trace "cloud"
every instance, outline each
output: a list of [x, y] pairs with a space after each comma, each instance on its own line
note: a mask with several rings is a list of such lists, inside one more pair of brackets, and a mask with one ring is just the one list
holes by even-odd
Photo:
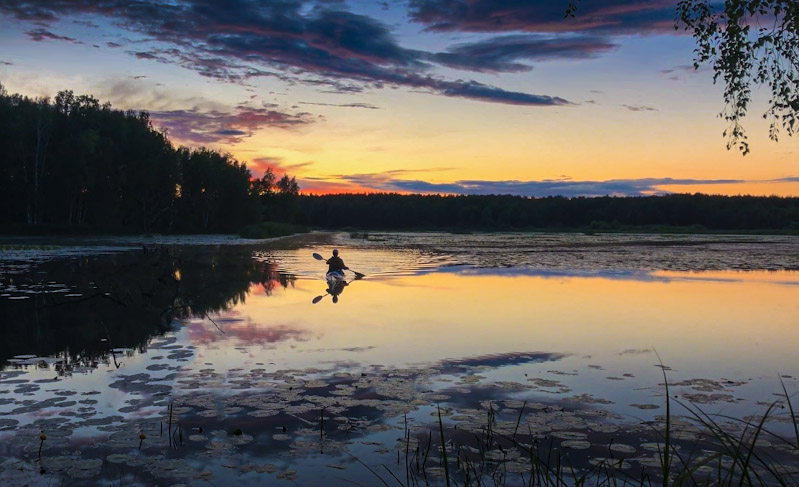
[[83, 44], [83, 42], [73, 38], [64, 36], [60, 36], [53, 33], [43, 28], [38, 28], [25, 33], [34, 41], [39, 42], [46, 40], [55, 40], [66, 41], [75, 44]]
[[572, 105], [572, 103], [562, 98], [543, 95], [536, 95], [519, 92], [506, 91], [496, 87], [472, 81], [459, 81], [453, 82], [428, 79], [429, 84], [425, 83], [419, 85], [420, 88], [427, 88], [444, 96], [465, 98], [475, 100], [518, 105], [537, 106], [547, 106]]
[[307, 105], [326, 106], [335, 107], [356, 108], [373, 109], [371, 110], [381, 109], [381, 107], [366, 103], [358, 103], [336, 104], [327, 103], [309, 102], [299, 102], [297, 103]]
[[626, 196], [638, 196], [667, 193], [658, 186], [669, 185], [724, 184], [746, 182], [742, 180], [708, 180], [657, 178], [644, 178], [642, 179], [622, 179], [599, 181], [548, 180], [538, 181], [497, 181], [463, 180], [452, 183], [438, 184], [433, 184], [422, 181], [393, 181], [396, 187], [404, 191], [435, 193], [474, 194], [509, 194], [540, 197], [545, 196], [565, 196], [569, 197], [584, 196], [603, 196], [607, 195]]
[[731, 184], [799, 182], [799, 177], [789, 177], [765, 181], [734, 179], [687, 179], [663, 178], [619, 179], [600, 181], [577, 181], [569, 179], [561, 179], [534, 181], [509, 180], [501, 181], [473, 180], [461, 180], [445, 183], [435, 183], [417, 179], [405, 179], [401, 177], [414, 171], [396, 170], [379, 173], [331, 176], [322, 181], [337, 181], [333, 186], [327, 187], [319, 181], [310, 180], [308, 188], [301, 185], [304, 191], [319, 193], [342, 192], [390, 192], [424, 194], [455, 194], [502, 195], [506, 194], [533, 197], [560, 196], [572, 197], [623, 196], [643, 196], [657, 194], [666, 194], [670, 192], [661, 188], [665, 186], [686, 186]]
[[415, 169], [398, 169], [375, 173], [355, 174], [347, 175], [341, 174], [332, 176], [324, 180], [337, 180], [364, 187], [372, 188], [377, 191], [397, 191], [397, 189], [382, 189], [392, 187], [395, 183], [406, 181], [400, 177], [412, 174], [447, 171], [453, 169], [446, 167], [431, 167], [433, 168]]
[[247, 165], [254, 177], [261, 177], [268, 169], [272, 169], [273, 173], [279, 177], [286, 174], [294, 175], [303, 169], [314, 164], [313, 162], [309, 162], [290, 164], [285, 164], [283, 157], [267, 156], [260, 156], [252, 159]]
[[671, 68], [661, 70], [659, 73], [667, 79], [674, 81], [679, 81], [683, 79], [683, 75], [692, 75], [700, 72], [704, 72], [712, 70], [712, 67], [705, 65], [700, 65], [699, 67], [695, 67], [692, 65], [678, 65]]
[[144, 60], [162, 60], [165, 58], [161, 58], [150, 52], [138, 52], [128, 51], [128, 53], [134, 55], [136, 58]]
[[168, 130], [169, 137], [178, 141], [205, 144], [218, 143], [222, 142], [232, 144], [240, 142], [244, 138], [251, 136], [256, 130], [266, 127], [289, 128], [308, 124], [312, 122], [308, 114], [303, 112], [294, 114], [274, 110], [242, 107], [238, 107], [235, 111], [228, 112], [217, 110], [204, 111], [199, 109], [154, 111], [149, 113], [155, 124]]
[[621, 106], [631, 111], [637, 112], [654, 111], [658, 111], [658, 109], [653, 107], [646, 106], [640, 105], [634, 105], [622, 104]]
[[532, 35], [513, 35], [490, 38], [479, 42], [460, 44], [444, 52], [434, 54], [430, 60], [449, 67], [484, 72], [515, 72], [528, 71], [533, 68], [529, 64], [518, 63], [519, 60], [535, 61], [557, 59], [584, 59], [594, 57], [614, 49], [616, 45], [601, 37], [589, 36], [576, 36], [544, 37]]
[[[262, 2], [254, 0], [233, 0], [225, 3], [206, 0], [178, 0], [174, 2], [157, 2], [153, 0], [109, 0], [102, 2], [85, 2], [77, 0], [48, 0], [32, 1], [0, 0], [0, 11], [21, 20], [47, 25], [68, 16], [109, 17], [119, 27], [146, 37], [148, 47], [127, 52], [139, 59], [176, 64], [209, 78], [238, 83], [256, 76], [276, 76], [291, 82], [328, 86], [335, 92], [355, 92], [361, 89], [378, 89], [386, 87], [403, 87], [439, 95], [497, 103], [537, 106], [568, 105], [568, 101], [555, 96], [515, 92], [469, 80], [448, 80], [428, 74], [436, 62], [436, 54], [402, 47], [395, 39], [389, 27], [369, 17], [342, 10], [344, 4], [306, 0], [283, 0], [276, 2]], [[452, 52], [439, 54], [438, 60], [460, 68], [480, 71], [507, 70], [520, 61], [555, 57], [556, 48], [539, 45], [539, 53], [534, 55], [529, 41], [503, 39], [495, 42], [493, 48], [505, 52], [499, 61], [490, 58], [488, 43], [456, 47]], [[483, 52], [482, 63], [469, 63], [465, 58], [469, 49]], [[578, 49], [561, 46], [561, 51], [568, 57], [574, 56]], [[583, 53], [591, 52], [591, 47], [583, 46]]]
[[144, 78], [135, 79], [138, 76], [123, 76], [125, 77], [105, 78], [95, 80], [92, 88], [97, 97], [103, 100], [108, 99], [116, 108], [139, 110], [143, 108], [153, 112], [183, 109], [190, 107], [204, 111], [219, 110], [223, 111], [230, 109], [221, 103], [200, 97], [187, 97], [177, 88], [161, 87], [159, 83], [153, 83]]
[[13, 64], [12, 62], [4, 61], [5, 60], [0, 60], [0, 65], [8, 66], [12, 66]]
[[673, 33], [675, 3], [671, 0], [609, 0], [580, 2], [575, 18], [564, 18], [567, 2], [544, 0], [410, 0], [410, 17], [413, 21], [426, 25], [428, 30], [443, 32], [546, 32], [551, 33], [574, 32], [587, 32], [618, 35], [662, 33]]
[[327, 79], [305, 79], [299, 81], [303, 84], [311, 86], [319, 86], [330, 87], [327, 89], [322, 91], [323, 93], [346, 94], [360, 93], [364, 91], [364, 87], [360, 85], [349, 83], [344, 83], [339, 81]]

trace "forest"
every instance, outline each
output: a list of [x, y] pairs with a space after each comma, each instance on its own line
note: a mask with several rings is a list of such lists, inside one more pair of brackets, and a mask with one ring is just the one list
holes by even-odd
[[245, 164], [222, 152], [205, 148], [174, 147], [164, 132], [154, 128], [147, 112], [117, 110], [89, 95], [76, 95], [71, 91], [61, 91], [53, 98], [33, 99], [16, 94], [10, 95], [0, 84], [0, 206], [0, 228], [5, 233], [139, 233], [233, 232], [245, 225], [260, 222], [264, 215], [262, 204], [281, 195], [290, 196], [299, 190], [295, 180], [287, 175], [278, 180], [270, 170], [263, 178], [254, 180]]
[[286, 216], [286, 222], [322, 228], [394, 229], [505, 230], [568, 230], [573, 229], [603, 231], [633, 229], [656, 230], [674, 228], [695, 232], [723, 230], [780, 231], [786, 233], [799, 233], [799, 197], [715, 196], [700, 194], [679, 194], [639, 197], [555, 197], [535, 198], [507, 195], [475, 195], [461, 196], [373, 194], [355, 195], [298, 196]]
[[640, 197], [554, 197], [536, 198], [508, 195], [426, 195], [366, 194], [303, 195], [295, 178], [285, 175], [279, 178], [269, 169], [261, 178], [254, 178], [245, 165], [228, 154], [207, 148], [174, 147], [164, 132], [154, 128], [147, 112], [121, 111], [88, 95], [75, 95], [70, 91], [60, 91], [53, 100], [8, 94], [0, 84], [0, 206], [0, 233], [31, 234], [58, 233], [232, 233], [261, 222], [278, 222], [324, 229], [344, 228], [398, 230], [608, 230], [679, 228], [688, 231], [775, 231], [799, 234], [799, 197], [728, 196], [676, 194]]

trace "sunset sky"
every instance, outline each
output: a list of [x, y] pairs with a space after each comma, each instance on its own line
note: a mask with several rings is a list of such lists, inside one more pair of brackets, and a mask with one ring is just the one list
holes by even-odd
[[676, 0], [583, 0], [574, 19], [563, 19], [568, 0], [423, 0], [372, 2], [325, 0], [186, 0], [154, 1], [0, 0], [0, 81], [10, 93], [49, 97], [66, 88], [110, 101], [115, 108], [146, 110], [174, 143], [223, 149], [246, 163], [256, 177], [268, 167], [296, 176], [304, 193], [370, 191], [543, 195], [633, 195], [672, 192], [799, 195], [799, 139], [783, 136], [777, 144], [769, 140], [767, 123], [761, 117], [768, 94], [760, 90], [745, 122], [751, 149], [749, 156], [725, 148], [722, 87], [712, 85], [712, 71], [692, 68], [693, 38], [673, 28]]

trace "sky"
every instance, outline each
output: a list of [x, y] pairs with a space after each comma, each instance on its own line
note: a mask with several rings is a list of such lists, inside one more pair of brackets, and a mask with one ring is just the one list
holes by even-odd
[[674, 26], [676, 0], [581, 0], [575, 18], [564, 18], [568, 0], [410, 0], [381, 2], [334, 0], [95, 0], [0, 0], [0, 81], [10, 93], [53, 97], [60, 89], [93, 95], [119, 109], [145, 110], [175, 144], [224, 150], [246, 164], [256, 178], [268, 168], [296, 177], [303, 193], [373, 192], [592, 196], [700, 192], [715, 194], [799, 195], [799, 138], [783, 135], [778, 143], [768, 139], [768, 124], [762, 118], [768, 93], [757, 91], [746, 124], [751, 152], [747, 155], [725, 148], [722, 87], [713, 84], [710, 68], [693, 69], [694, 39]]

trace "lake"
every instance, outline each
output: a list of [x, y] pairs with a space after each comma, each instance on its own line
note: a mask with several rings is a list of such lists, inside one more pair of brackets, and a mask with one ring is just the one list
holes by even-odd
[[[267, 482], [304, 485], [479, 485], [537, 485], [559, 479], [570, 485], [608, 482], [661, 485], [666, 457], [671, 478], [693, 485], [724, 471], [762, 486], [799, 482], [799, 438], [788, 397], [799, 391], [799, 236], [566, 234], [316, 233], [272, 241], [245, 241], [223, 236], [129, 237], [82, 239], [4, 239], [0, 248], [0, 483], [8, 485], [262, 485]], [[350, 268], [367, 276], [331, 290], [313, 251], [328, 256], [335, 247]]]

